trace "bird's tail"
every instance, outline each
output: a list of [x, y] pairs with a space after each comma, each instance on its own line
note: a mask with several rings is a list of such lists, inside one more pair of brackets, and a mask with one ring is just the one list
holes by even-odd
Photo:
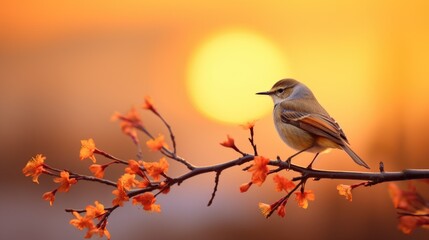
[[370, 168], [356, 153], [346, 144], [345, 143], [343, 147], [342, 145], [343, 150], [348, 153], [348, 154], [354, 161], [356, 163], [368, 169], [370, 169]]

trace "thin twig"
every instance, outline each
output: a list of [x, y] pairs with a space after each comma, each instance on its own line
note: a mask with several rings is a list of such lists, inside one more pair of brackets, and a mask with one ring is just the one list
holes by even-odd
[[216, 194], [218, 186], [220, 174], [221, 174], [221, 171], [217, 171], [219, 172], [216, 172], [215, 181], [215, 185], [210, 199], [207, 205], [207, 206], [211, 206], [212, 203]]
[[256, 156], [258, 156], [257, 147], [255, 143], [254, 142], [254, 127], [252, 127], [248, 130], [250, 130], [250, 138], [247, 139], [250, 141], [250, 142], [253, 149], [255, 157]]
[[176, 144], [175, 137], [174, 135], [171, 127], [161, 114], [156, 111], [151, 111], [157, 116], [158, 116], [163, 123], [165, 125], [169, 132], [171, 141], [172, 141], [173, 147], [173, 154], [176, 155]]

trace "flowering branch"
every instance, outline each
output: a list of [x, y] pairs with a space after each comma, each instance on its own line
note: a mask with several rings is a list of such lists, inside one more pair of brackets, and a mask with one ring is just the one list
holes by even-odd
[[[126, 114], [115, 113], [113, 119], [120, 121], [120, 126], [123, 132], [131, 138], [138, 148], [138, 160], [124, 160], [114, 156], [96, 147], [93, 139], [81, 140], [80, 160], [89, 159], [94, 163], [88, 167], [94, 176], [90, 176], [53, 167], [45, 163], [46, 157], [40, 154], [31, 159], [23, 169], [24, 176], [32, 176], [34, 183], [39, 183], [38, 178], [43, 174], [54, 177], [54, 181], [60, 185], [51, 191], [44, 193], [42, 197], [52, 205], [58, 192], [67, 192], [72, 186], [82, 180], [105, 184], [114, 188], [112, 193], [115, 197], [112, 201], [112, 207], [106, 207], [97, 201], [83, 209], [66, 209], [65, 211], [73, 214], [74, 218], [69, 223], [80, 230], [87, 229], [86, 238], [90, 238], [94, 235], [105, 236], [110, 240], [110, 234], [106, 228], [108, 219], [113, 211], [118, 209], [131, 199], [134, 205], [141, 205], [144, 211], [161, 212], [161, 206], [156, 203], [156, 199], [162, 194], [167, 194], [171, 188], [201, 174], [215, 173], [214, 186], [208, 205], [212, 204], [216, 195], [222, 172], [232, 167], [250, 164], [242, 170], [251, 173], [250, 181], [241, 185], [239, 190], [246, 193], [252, 185], [262, 186], [268, 175], [274, 175], [273, 180], [276, 185], [275, 190], [279, 192], [285, 191], [285, 195], [273, 204], [259, 203], [259, 207], [264, 216], [269, 218], [276, 210], [279, 216], [285, 217], [285, 207], [293, 193], [299, 207], [308, 208], [308, 201], [315, 201], [315, 192], [306, 189], [306, 184], [309, 179], [317, 180], [326, 179], [357, 180], [365, 181], [352, 185], [339, 184], [337, 187], [339, 194], [345, 196], [347, 200], [352, 201], [352, 190], [361, 186], [370, 186], [384, 182], [401, 181], [416, 179], [429, 179], [429, 169], [408, 169], [397, 172], [384, 172], [384, 163], [380, 163], [379, 172], [358, 172], [321, 170], [306, 168], [293, 164], [288, 160], [283, 161], [279, 158], [272, 160], [259, 155], [254, 138], [254, 121], [241, 126], [250, 132], [249, 142], [254, 154], [243, 152], [236, 146], [233, 138], [228, 135], [226, 140], [220, 143], [223, 147], [230, 148], [239, 154], [238, 158], [225, 162], [209, 166], [195, 166], [177, 154], [176, 140], [171, 126], [154, 106], [151, 98], [146, 97], [143, 107], [157, 116], [167, 129], [172, 146], [171, 150], [166, 143], [164, 136], [160, 134], [156, 137], [145, 127], [134, 107]], [[389, 189], [395, 208], [400, 209], [400, 228], [404, 233], [409, 233], [415, 228], [420, 226], [429, 227], [429, 203], [412, 188], [408, 190], [401, 190], [391, 182]], [[143, 159], [138, 131], [147, 137], [146, 146], [152, 151], [161, 153], [163, 157], [157, 162], [147, 162], [140, 160]], [[104, 179], [104, 171], [113, 165], [120, 166], [125, 166], [124, 173], [115, 180]], [[186, 171], [181, 176], [167, 176], [169, 165], [168, 158], [186, 167]], [[292, 172], [299, 175], [290, 179], [280, 175], [279, 172]], [[96, 155], [111, 160], [104, 164], [97, 164]]]

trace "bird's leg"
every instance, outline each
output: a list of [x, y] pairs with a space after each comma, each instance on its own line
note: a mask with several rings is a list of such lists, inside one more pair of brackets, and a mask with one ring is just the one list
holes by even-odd
[[314, 146], [310, 146], [310, 147], [304, 149], [299, 151], [300, 152], [298, 152], [287, 158], [287, 160], [286, 160], [288, 164], [288, 168], [289, 170], [291, 166], [291, 162], [292, 158], [293, 158], [301, 153], [306, 151], [312, 147]]
[[318, 156], [320, 152], [316, 153], [316, 154], [311, 162], [308, 166], [307, 169], [312, 169], [312, 165], [314, 161], [315, 161]]

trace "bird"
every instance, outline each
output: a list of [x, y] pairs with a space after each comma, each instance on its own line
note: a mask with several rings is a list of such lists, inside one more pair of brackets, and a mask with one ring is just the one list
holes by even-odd
[[320, 104], [310, 89], [304, 84], [292, 78], [287, 78], [277, 81], [269, 91], [255, 93], [261, 95], [267, 95], [272, 98], [274, 105], [273, 115], [275, 128], [283, 141], [292, 148], [298, 151], [287, 159], [290, 165], [292, 158], [304, 152], [310, 152], [316, 154], [310, 164], [307, 168], [311, 169], [314, 162], [319, 154], [329, 149], [342, 149], [353, 159], [355, 163], [368, 169], [371, 168], [349, 147], [349, 142], [345, 134], [339, 125]]

